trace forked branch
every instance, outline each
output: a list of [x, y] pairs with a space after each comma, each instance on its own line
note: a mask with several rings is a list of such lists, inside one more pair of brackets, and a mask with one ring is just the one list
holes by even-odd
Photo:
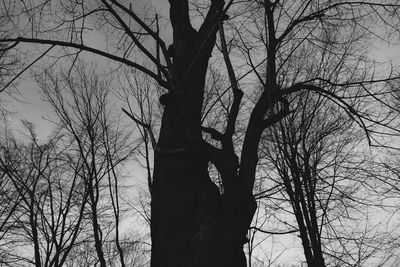
[[234, 99], [229, 113], [228, 118], [226, 130], [225, 134], [230, 143], [232, 142], [232, 137], [235, 132], [235, 126], [240, 107], [241, 100], [243, 96], [243, 92], [239, 89], [237, 80], [231, 61], [229, 57], [224, 30], [223, 23], [221, 20], [220, 24], [219, 29], [221, 45], [221, 50], [223, 55], [229, 78], [231, 86]]

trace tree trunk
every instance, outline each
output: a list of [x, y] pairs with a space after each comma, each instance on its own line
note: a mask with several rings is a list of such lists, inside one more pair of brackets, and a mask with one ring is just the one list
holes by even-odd
[[[247, 227], [243, 227], [243, 213], [241, 207], [244, 199], [238, 183], [235, 190], [226, 190], [225, 194], [221, 195], [218, 188], [210, 179], [208, 172], [209, 157], [204, 147], [200, 144], [195, 145], [185, 142], [186, 130], [185, 122], [176, 99], [170, 99], [165, 107], [159, 141], [160, 151], [155, 153], [154, 179], [152, 187], [152, 209], [151, 228], [152, 244], [151, 267], [180, 267], [205, 266], [203, 267], [224, 266], [242, 267], [247, 265], [243, 249], [244, 240], [242, 232], [246, 232]], [[231, 167], [231, 174], [236, 173], [236, 168]], [[238, 182], [238, 177], [230, 177]]]
[[171, 74], [169, 93], [164, 95], [161, 102], [165, 105], [157, 148], [155, 152], [153, 183], [151, 189], [152, 201], [151, 232], [152, 244], [151, 267], [211, 267], [216, 266], [243, 267], [247, 265], [243, 248], [247, 231], [253, 214], [248, 207], [249, 199], [243, 180], [238, 177], [238, 163], [233, 148], [219, 159], [222, 163], [219, 169], [224, 181], [224, 195], [220, 193], [218, 187], [209, 179], [208, 166], [215, 154], [210, 153], [210, 146], [202, 140], [201, 114], [208, 61], [214, 46], [219, 22], [221, 18], [224, 0], [213, 0], [203, 24], [197, 31], [191, 26], [187, 0], [170, 0], [171, 9], [170, 13], [173, 30], [173, 44], [172, 65], [169, 70]]
[[240, 234], [236, 229], [240, 229], [240, 225], [236, 225], [231, 219], [227, 217], [224, 208], [223, 196], [220, 195], [219, 190], [208, 177], [207, 170], [207, 163], [204, 159], [204, 154], [200, 151], [189, 151], [174, 155], [157, 155], [152, 194], [152, 226], [151, 230], [152, 238], [152, 267], [165, 266], [177, 267], [206, 266], [246, 266], [246, 261], [243, 249], [243, 240]]

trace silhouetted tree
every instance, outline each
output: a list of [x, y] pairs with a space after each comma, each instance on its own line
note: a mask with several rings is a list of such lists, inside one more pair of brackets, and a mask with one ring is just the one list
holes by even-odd
[[[288, 206], [287, 212], [295, 217], [296, 224], [295, 229], [300, 238], [308, 266], [325, 266], [335, 264], [350, 266], [370, 260], [380, 251], [384, 251], [388, 247], [384, 242], [386, 233], [375, 229], [378, 223], [369, 218], [369, 207], [380, 206], [382, 197], [377, 196], [371, 188], [379, 184], [376, 178], [370, 175], [372, 159], [368, 154], [362, 141], [362, 134], [340, 110], [325, 99], [313, 95], [308, 92], [304, 92], [294, 97], [291, 101], [291, 105], [296, 107], [294, 112], [269, 129], [264, 136], [261, 148], [261, 157], [270, 171], [268, 175], [270, 179], [264, 182], [270, 183], [268, 187], [283, 188], [285, 193], [277, 190], [272, 196], [277, 205]], [[345, 241], [341, 240], [349, 232], [353, 233]]]
[[[83, 227], [82, 219], [86, 200], [86, 190], [74, 170], [69, 168], [70, 163], [61, 144], [64, 140], [62, 135], [56, 134], [47, 141], [43, 142], [37, 139], [34, 127], [30, 122], [23, 122], [29, 132], [27, 144], [17, 142], [15, 138], [11, 136], [1, 145], [2, 155], [0, 159], [0, 168], [4, 176], [4, 181], [10, 186], [7, 193], [9, 200], [1, 204], [5, 206], [10, 202], [12, 211], [9, 218], [4, 223], [9, 225], [9, 231], [4, 237], [3, 247], [10, 248], [11, 257], [3, 263], [16, 267], [21, 261], [23, 265], [31, 264], [37, 266], [59, 266], [63, 264]], [[25, 249], [25, 253], [22, 253], [21, 247]]]
[[126, 145], [130, 140], [130, 132], [120, 128], [124, 127], [118, 123], [119, 119], [110, 109], [108, 94], [110, 90], [110, 83], [100, 79], [92, 70], [88, 70], [80, 64], [71, 71], [58, 74], [49, 72], [36, 76], [39, 85], [43, 91], [45, 96], [57, 115], [59, 127], [69, 135], [72, 149], [76, 152], [72, 157], [74, 161], [76, 174], [80, 179], [86, 189], [87, 204], [83, 218], [92, 226], [92, 231], [86, 233], [87, 241], [92, 240], [100, 266], [107, 266], [111, 256], [115, 260], [114, 255], [104, 252], [104, 244], [111, 242], [114, 243], [121, 267], [126, 266], [122, 245], [120, 241], [120, 225], [122, 217], [120, 185], [120, 166], [128, 160], [135, 148]]
[[[394, 78], [391, 74], [377, 78], [377, 73], [369, 70], [369, 58], [365, 52], [369, 36], [381, 30], [373, 25], [382, 24], [391, 33], [398, 24], [398, 4], [390, 2], [312, 1], [259, 1], [241, 2], [213, 0], [206, 3], [203, 19], [200, 23], [192, 23], [188, 0], [170, 0], [170, 20], [172, 28], [172, 44], [168, 47], [162, 39], [156, 26], [157, 19], [141, 18], [131, 5], [117, 0], [86, 1], [40, 1], [28, 5], [24, 2], [12, 5], [6, 0], [6, 6], [20, 28], [14, 31], [17, 36], [2, 40], [12, 49], [22, 44], [32, 43], [50, 46], [46, 53], [60, 46], [68, 51], [91, 52], [136, 69], [153, 78], [167, 92], [159, 98], [164, 107], [157, 143], [152, 137], [154, 149], [154, 169], [151, 185], [151, 231], [152, 247], [151, 266], [246, 266], [246, 261], [243, 246], [247, 241], [247, 232], [257, 207], [253, 192], [257, 171], [259, 144], [264, 130], [287, 116], [291, 109], [288, 96], [303, 90], [311, 91], [329, 99], [345, 110], [352, 119], [358, 122], [371, 139], [373, 125], [386, 125], [392, 118], [382, 121], [379, 115], [368, 109], [359, 109], [351, 99], [375, 100], [383, 83]], [[209, 61], [216, 43], [218, 29], [220, 33], [221, 49], [231, 87], [225, 93], [231, 94], [233, 100], [227, 110], [224, 124], [219, 128], [203, 127], [202, 122], [206, 78]], [[236, 61], [229, 59], [232, 55], [229, 48], [230, 44], [237, 44], [247, 65], [261, 86], [255, 86], [250, 100], [244, 96], [235, 67]], [[321, 77], [318, 70], [313, 77], [305, 75], [322, 66], [326, 69], [337, 67], [336, 60], [332, 66], [322, 51], [340, 58], [349, 54], [353, 56], [339, 61], [346, 66], [347, 72]], [[92, 47], [87, 29], [94, 29], [105, 32], [110, 45], [106, 50]], [[300, 64], [294, 66], [295, 72], [280, 72], [288, 64], [297, 64], [293, 60], [300, 51], [309, 54], [309, 59], [315, 58], [315, 64], [305, 68]], [[225, 41], [223, 21], [229, 18], [226, 13], [231, 6], [234, 13], [232, 20], [238, 41]], [[244, 111], [248, 126], [243, 129], [239, 147], [235, 147], [237, 118]], [[222, 193], [209, 177], [209, 162], [218, 170], [222, 183]], [[101, 265], [105, 265], [98, 236], [96, 246]], [[153, 137], [151, 126], [130, 114], [133, 119], [147, 129]], [[203, 139], [204, 132], [219, 144], [214, 146]], [[247, 108], [240, 108], [244, 99]], [[91, 205], [97, 206], [91, 196]], [[148, 60], [144, 65], [142, 58]]]
[[[0, 214], [3, 220], [0, 226], [1, 258], [1, 263], [10, 266], [59, 266], [81, 264], [111, 266], [111, 263], [120, 266], [138, 266], [146, 261], [145, 250], [137, 235], [130, 235], [131, 239], [126, 241], [127, 232], [121, 230], [121, 222], [126, 211], [121, 202], [124, 192], [120, 184], [123, 174], [120, 166], [129, 160], [134, 150], [130, 141], [131, 132], [123, 129], [123, 125], [118, 123], [119, 117], [111, 109], [107, 99], [109, 83], [103, 81], [81, 65], [67, 73], [47, 72], [36, 76], [45, 97], [55, 111], [56, 132], [44, 142], [39, 139], [32, 123], [24, 121], [24, 126], [28, 132], [26, 144], [10, 134], [3, 138], [0, 149], [1, 195], [2, 206]], [[85, 247], [84, 253], [78, 252]]]

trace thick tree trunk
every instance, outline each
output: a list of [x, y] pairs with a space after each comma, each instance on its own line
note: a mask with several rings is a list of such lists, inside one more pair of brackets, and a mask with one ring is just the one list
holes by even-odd
[[157, 162], [156, 170], [154, 175], [152, 207], [152, 267], [161, 266], [218, 266], [212, 264], [216, 257], [216, 249], [210, 250], [203, 245], [215, 246], [216, 242], [215, 234], [210, 232], [217, 231], [216, 215], [219, 203], [219, 198], [217, 189], [210, 183], [207, 182], [206, 170], [199, 161], [202, 153], [189, 152], [185, 152], [177, 155], [160, 156]]
[[[232, 205], [232, 197], [222, 196], [217, 187], [210, 179], [208, 175], [208, 158], [207, 154], [202, 146], [188, 146], [185, 142], [185, 125], [183, 117], [180, 113], [179, 105], [172, 99], [165, 108], [159, 142], [160, 150], [155, 157], [154, 181], [152, 188], [152, 220], [151, 224], [152, 246], [151, 267], [164, 266], [185, 267], [198, 266], [210, 267], [215, 266], [246, 266], [246, 262], [243, 247], [244, 240], [240, 231], [242, 227], [240, 218], [232, 218], [232, 210], [235, 209], [238, 217], [240, 212], [237, 202]], [[239, 199], [240, 193], [234, 196]]]
[[[220, 194], [217, 187], [211, 182], [207, 174], [207, 169], [201, 161], [202, 153], [189, 152], [178, 155], [168, 156], [158, 160], [155, 175], [159, 181], [153, 183], [152, 220], [152, 267], [165, 266], [183, 267], [200, 266], [204, 267], [221, 266], [235, 266], [242, 267], [247, 265], [243, 249], [243, 236], [239, 230], [241, 226], [226, 215], [223, 198]], [[239, 216], [236, 221], [242, 221]]]

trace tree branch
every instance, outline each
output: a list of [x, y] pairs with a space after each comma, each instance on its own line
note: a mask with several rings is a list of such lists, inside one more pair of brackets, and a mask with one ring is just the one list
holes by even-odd
[[232, 137], [235, 132], [235, 126], [240, 107], [241, 100], [243, 96], [243, 92], [239, 89], [237, 79], [235, 74], [233, 68], [228, 52], [224, 32], [223, 23], [221, 20], [220, 24], [219, 29], [221, 44], [221, 48], [226, 66], [231, 85], [232, 90], [234, 98], [228, 117], [225, 135], [226, 135], [226, 138], [229, 138], [229, 142], [232, 143]]
[[166, 61], [168, 69], [172, 69], [172, 63], [169, 56], [168, 55], [167, 49], [164, 41], [159, 37], [158, 33], [154, 31], [141, 19], [130, 9], [129, 9], [116, 0], [111, 0], [111, 2], [121, 9], [134, 19], [145, 31], [157, 41], [163, 53], [165, 61]]
[[283, 107], [277, 114], [273, 114], [266, 119], [264, 120], [265, 126], [264, 124], [264, 128], [271, 126], [285, 117], [290, 114], [289, 106], [289, 102], [284, 98], [280, 99], [279, 102], [282, 102], [283, 106]]
[[256, 227], [252, 227], [248, 228], [251, 230], [255, 230], [266, 234], [277, 235], [278, 235], [290, 234], [295, 233], [300, 231], [296, 229], [297, 230], [291, 230], [279, 232], [270, 231], [268, 230], [264, 230], [260, 228]]
[[324, 96], [329, 98], [338, 104], [339, 103], [343, 105], [339, 105], [350, 117], [352, 119], [358, 123], [365, 132], [369, 145], [371, 145], [371, 140], [367, 126], [366, 126], [362, 117], [354, 108], [340, 97], [331, 92], [320, 87], [316, 85], [311, 84], [297, 83], [288, 88], [281, 90], [281, 94], [282, 96], [296, 92], [302, 90], [308, 90], [316, 92]]
[[[169, 74], [158, 61], [156, 57], [155, 58], [151, 52], [147, 49], [144, 46], [138, 39], [131, 30], [130, 28], [118, 14], [113, 8], [107, 1], [108, 0], [101, 0], [103, 4], [107, 7], [108, 10], [114, 17], [123, 28], [124, 30], [140, 50], [157, 66], [157, 68], [161, 70], [169, 82], [171, 79]], [[112, 1], [113, 3], [117, 1]], [[154, 39], [158, 39], [160, 38], [156, 38]]]
[[224, 137], [222, 133], [221, 133], [215, 129], [210, 127], [202, 127], [202, 131], [203, 131], [211, 135], [211, 138], [218, 141], [222, 141]]
[[232, 0], [223, 8], [224, 0], [211, 0], [211, 5], [206, 17], [204, 21], [199, 30], [200, 44], [187, 69], [186, 73], [190, 73], [190, 72], [200, 58], [200, 55], [210, 55], [214, 46], [215, 40], [215, 35], [218, 29], [218, 22], [222, 20], [227, 11], [234, 1]]
[[[0, 89], [0, 92], [2, 92], [9, 86], [17, 79], [26, 71], [37, 62], [41, 59], [53, 48], [54, 48], [54, 45], [53, 45], [49, 48], [42, 54], [28, 65], [11, 79], [4, 87]], [[18, 43], [19, 42], [15, 42], [12, 46], [7, 48], [7, 50], [11, 48], [11, 47], [15, 47]]]
[[16, 38], [12, 38], [0, 39], [0, 43], [14, 42], [21, 43], [27, 43], [46, 44], [54, 46], [58, 46], [67, 47], [78, 49], [100, 55], [135, 68], [139, 70], [153, 78], [159, 85], [165, 88], [170, 89], [170, 85], [165, 81], [158, 77], [156, 73], [153, 72], [145, 67], [141, 65], [124, 58], [90, 47], [80, 44], [62, 41], [56, 40], [40, 39], [32, 38], [18, 37]]
[[296, 19], [291, 22], [283, 33], [277, 39], [278, 43], [281, 43], [283, 40], [295, 27], [303, 22], [310, 21], [319, 18], [323, 17], [325, 11], [321, 11], [321, 10], [314, 13], [304, 17]]

